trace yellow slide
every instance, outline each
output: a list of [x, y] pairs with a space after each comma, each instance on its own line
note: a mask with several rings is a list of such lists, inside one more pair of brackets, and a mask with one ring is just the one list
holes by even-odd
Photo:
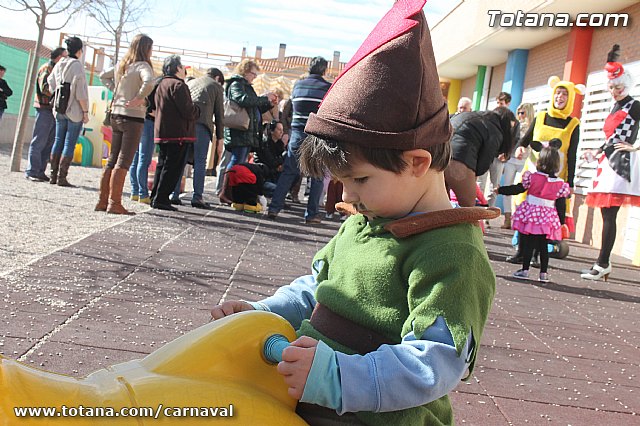
[[273, 335], [281, 334], [290, 341], [296, 338], [295, 331], [283, 318], [268, 312], [251, 311], [238, 314], [205, 325], [169, 343], [141, 360], [130, 361], [97, 371], [81, 379], [39, 370], [0, 356], [0, 425], [129, 425], [170, 424], [193, 425], [217, 422], [246, 425], [302, 425], [307, 424], [295, 414], [296, 401], [288, 396], [286, 383], [276, 370], [275, 364], [267, 362], [263, 354], [265, 343]]

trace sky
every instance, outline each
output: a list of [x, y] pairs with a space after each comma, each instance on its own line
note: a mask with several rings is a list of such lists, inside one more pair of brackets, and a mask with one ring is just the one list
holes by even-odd
[[[392, 5], [394, 0], [181, 0], [133, 0], [138, 1], [148, 1], [151, 6], [150, 12], [141, 19], [142, 30], [153, 38], [156, 45], [230, 55], [240, 55], [243, 47], [247, 47], [247, 55], [254, 56], [257, 44], [263, 47], [262, 58], [277, 57], [280, 43], [287, 44], [286, 55], [314, 56], [321, 55], [331, 61], [334, 51], [340, 51], [340, 60], [346, 62], [353, 56], [360, 44]], [[37, 28], [33, 15], [29, 11], [13, 12], [0, 9], [3, 16], [0, 35], [10, 37], [36, 40]], [[108, 36], [96, 21], [85, 13], [79, 12], [62, 31], [72, 33]], [[428, 22], [432, 27], [459, 2], [450, 0], [429, 0], [424, 8]], [[46, 31], [44, 44], [54, 48], [59, 40], [59, 31]], [[13, 0], [1, 0], [0, 4], [11, 4]], [[52, 20], [51, 24], [60, 24], [60, 20]]]

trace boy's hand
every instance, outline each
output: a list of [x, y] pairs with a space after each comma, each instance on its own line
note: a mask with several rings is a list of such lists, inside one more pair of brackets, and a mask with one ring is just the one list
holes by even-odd
[[211, 320], [217, 320], [236, 313], [250, 310], [254, 310], [253, 306], [246, 302], [242, 301], [227, 301], [215, 306], [211, 311]]
[[302, 398], [308, 375], [310, 371], [315, 354], [316, 348], [318, 341], [308, 336], [302, 336], [294, 341], [283, 351], [282, 355], [283, 361], [278, 364], [277, 371], [284, 376], [285, 381], [289, 387], [288, 394], [297, 400]]

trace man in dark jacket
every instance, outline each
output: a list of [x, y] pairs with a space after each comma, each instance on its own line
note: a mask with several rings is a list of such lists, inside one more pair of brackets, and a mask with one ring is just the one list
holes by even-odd
[[52, 95], [50, 91], [47, 79], [56, 63], [62, 58], [67, 56], [66, 48], [58, 47], [51, 52], [51, 60], [47, 63], [41, 66], [37, 74], [36, 89], [36, 95], [34, 101], [34, 107], [36, 110], [36, 118], [28, 155], [28, 165], [25, 171], [25, 177], [30, 180], [36, 182], [42, 182], [51, 180], [45, 174], [45, 170], [50, 156], [52, 147], [55, 139], [55, 132], [56, 124], [51, 105]]
[[[222, 147], [224, 135], [223, 112], [223, 88], [224, 76], [218, 68], [210, 68], [205, 75], [191, 80], [187, 82], [193, 102], [200, 110], [200, 115], [195, 125], [196, 140], [193, 146], [193, 192], [191, 204], [195, 208], [210, 209], [211, 207], [203, 198], [207, 158], [210, 143], [215, 132], [216, 151]], [[182, 204], [179, 200], [180, 178], [173, 193], [173, 200], [178, 200], [177, 204]]]
[[5, 66], [0, 65], [0, 120], [1, 120], [5, 110], [7, 109], [7, 104], [6, 99], [12, 95], [13, 93], [7, 83], [4, 79], [4, 77], [6, 70]]
[[[326, 71], [328, 63], [324, 58], [318, 56], [312, 59], [308, 77], [297, 82], [294, 87], [291, 98], [293, 107], [293, 119], [291, 125], [291, 134], [283, 171], [278, 180], [268, 212], [269, 218], [275, 218], [284, 206], [286, 194], [300, 174], [297, 152], [300, 145], [306, 137], [304, 130], [309, 114], [317, 112], [321, 102], [329, 89], [330, 85], [323, 77]], [[319, 210], [320, 198], [322, 194], [323, 180], [313, 178], [311, 182], [311, 188], [305, 215], [305, 223], [317, 223], [321, 221]]]
[[178, 55], [171, 55], [165, 59], [163, 66], [163, 78], [158, 85], [155, 96], [155, 102], [156, 106], [154, 128], [154, 141], [160, 148], [151, 197], [151, 207], [163, 210], [177, 210], [170, 203], [169, 196], [174, 188], [179, 177], [186, 153], [187, 144], [195, 142], [195, 122], [199, 116], [199, 108], [193, 104], [189, 89], [184, 80], [186, 73]]

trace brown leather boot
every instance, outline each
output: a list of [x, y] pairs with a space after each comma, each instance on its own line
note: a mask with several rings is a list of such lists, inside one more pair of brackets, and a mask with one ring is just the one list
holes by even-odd
[[64, 156], [60, 160], [60, 164], [58, 174], [57, 185], [64, 187], [73, 187], [75, 186], [68, 182], [67, 177], [68, 171], [70, 166], [73, 158]]
[[508, 212], [504, 214], [504, 218], [505, 217], [503, 225], [500, 227], [503, 229], [511, 229], [511, 213], [508, 213]]
[[100, 188], [99, 200], [95, 207], [94, 211], [107, 211], [110, 189], [110, 181], [113, 168], [105, 168], [102, 175], [101, 179]]
[[111, 173], [109, 196], [107, 209], [107, 213], [114, 214], [131, 215], [135, 215], [135, 212], [131, 212], [125, 209], [121, 204], [123, 188], [128, 170], [123, 168], [115, 167]]
[[51, 154], [50, 158], [51, 170], [50, 179], [49, 183], [52, 184], [57, 184], [58, 174], [61, 156], [61, 154]]

